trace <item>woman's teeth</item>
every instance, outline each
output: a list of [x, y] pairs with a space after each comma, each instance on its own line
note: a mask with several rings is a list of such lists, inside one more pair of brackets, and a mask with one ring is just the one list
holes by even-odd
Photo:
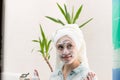
[[72, 57], [72, 55], [63, 55], [62, 58], [67, 58]]

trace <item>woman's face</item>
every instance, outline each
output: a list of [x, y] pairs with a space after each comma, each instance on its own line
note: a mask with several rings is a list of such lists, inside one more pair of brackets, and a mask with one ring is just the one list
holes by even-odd
[[74, 42], [71, 38], [67, 36], [64, 36], [58, 40], [56, 44], [56, 46], [57, 54], [61, 61], [65, 63], [66, 64], [70, 64], [74, 62], [77, 58], [78, 51]]

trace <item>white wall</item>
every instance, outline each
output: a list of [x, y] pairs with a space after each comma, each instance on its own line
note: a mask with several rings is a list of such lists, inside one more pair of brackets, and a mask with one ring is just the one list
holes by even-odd
[[[76, 9], [78, 8], [80, 4], [83, 4], [83, 10], [78, 21], [76, 22], [79, 24], [87, 20], [92, 17], [94, 18], [90, 23], [85, 26], [82, 30], [84, 34], [87, 46], [87, 53], [89, 61], [90, 67], [95, 71], [97, 75], [99, 80], [112, 80], [112, 71], [111, 73], [112, 65], [112, 58], [111, 60], [112, 54], [111, 33], [111, 29], [112, 25], [111, 21], [112, 17], [111, 6], [112, 8], [112, 1], [110, 0], [91, 0], [87, 1], [83, 0], [6, 0], [5, 3], [5, 16], [4, 45], [4, 74], [6, 78], [3, 79], [5, 80], [9, 80], [11, 79], [6, 77], [7, 75], [11, 76], [13, 76], [8, 74], [20, 74], [29, 72], [33, 75], [33, 70], [36, 69], [38, 70], [41, 78], [41, 80], [48, 80], [51, 72], [50, 71], [47, 65], [44, 60], [39, 53], [35, 51], [31, 52], [33, 48], [38, 48], [38, 45], [32, 42], [33, 39], [37, 39], [39, 35], [39, 24], [42, 24], [48, 36], [48, 38], [51, 34], [51, 32], [54, 32], [60, 25], [53, 22], [43, 17], [47, 15], [63, 19], [63, 18], [57, 7], [56, 2], [60, 3], [61, 4], [66, 3], [70, 10], [70, 7], [74, 4]], [[51, 59], [50, 61], [54, 68], [55, 61], [55, 57], [54, 54], [55, 54], [54, 50], [50, 53], [51, 55]]]

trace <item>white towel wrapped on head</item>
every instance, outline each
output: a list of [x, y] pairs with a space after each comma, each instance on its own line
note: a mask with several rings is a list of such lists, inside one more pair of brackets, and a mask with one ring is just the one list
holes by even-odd
[[[67, 24], [63, 26], [55, 32], [52, 39], [54, 43], [55, 46], [57, 42], [61, 37], [62, 37], [66, 35], [70, 37], [75, 43], [77, 47], [77, 48], [79, 51], [79, 52], [78, 56], [80, 61], [82, 61], [82, 63], [84, 63], [88, 68], [88, 62], [86, 54], [86, 46], [83, 34], [81, 30], [77, 24]], [[61, 62], [57, 56], [57, 60], [56, 65], [57, 66], [59, 67], [61, 63]]]

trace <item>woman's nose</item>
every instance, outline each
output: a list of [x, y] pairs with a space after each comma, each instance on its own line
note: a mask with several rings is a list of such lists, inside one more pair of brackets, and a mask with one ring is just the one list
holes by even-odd
[[64, 54], [69, 54], [69, 50], [66, 48], [64, 48], [63, 53]]

